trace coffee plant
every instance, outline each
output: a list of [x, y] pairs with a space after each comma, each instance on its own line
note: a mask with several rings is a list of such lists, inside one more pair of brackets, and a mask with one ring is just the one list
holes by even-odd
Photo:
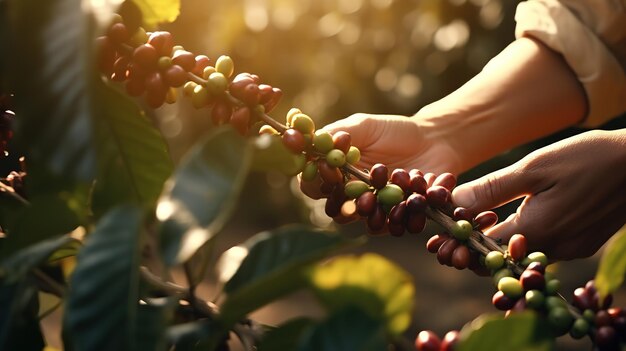
[[[434, 174], [424, 170], [388, 169], [382, 162], [365, 171], [358, 167], [360, 152], [346, 132], [329, 133], [316, 127], [312, 117], [293, 107], [282, 120], [268, 115], [280, 101], [283, 92], [250, 73], [237, 73], [234, 61], [224, 54], [214, 60], [179, 47], [169, 31], [143, 29], [176, 17], [178, 7], [174, 0], [96, 1], [62, 0], [0, 0], [2, 62], [0, 109], [0, 163], [9, 170], [0, 183], [0, 349], [5, 350], [43, 350], [46, 346], [39, 321], [56, 308], [63, 305], [62, 337], [65, 350], [229, 350], [237, 339], [244, 350], [550, 350], [559, 335], [591, 339], [595, 350], [620, 350], [626, 342], [626, 310], [612, 306], [612, 294], [621, 284], [626, 271], [626, 231], [620, 231], [608, 245], [596, 278], [569, 295], [561, 293], [559, 280], [546, 269], [550, 261], [542, 252], [529, 252], [523, 234], [514, 235], [505, 246], [481, 233], [498, 222], [495, 212], [472, 213], [451, 203], [450, 194], [458, 181], [452, 173]], [[440, 264], [491, 276], [495, 290], [491, 303], [504, 314], [484, 316], [442, 336], [427, 330], [408, 337], [405, 332], [411, 322], [415, 288], [411, 276], [386, 258], [376, 254], [349, 255], [341, 252], [364, 242], [308, 226], [293, 225], [262, 232], [214, 257], [215, 245], [241, 194], [247, 174], [272, 170], [299, 177], [302, 185], [325, 199], [325, 213], [339, 224], [361, 220], [371, 236], [421, 234], [429, 220], [441, 229], [425, 245]], [[165, 140], [150, 117], [150, 110], [182, 100], [200, 111], [214, 125], [175, 168], [170, 158]], [[264, 325], [249, 317], [252, 312], [297, 290], [312, 291], [326, 311], [325, 318], [298, 317], [276, 326]], [[218, 298], [207, 302], [196, 291], [209, 270], [216, 270]], [[42, 311], [41, 294], [55, 295], [59, 304]], [[187, 282], [182, 286], [171, 278], [172, 269], [183, 269]]]

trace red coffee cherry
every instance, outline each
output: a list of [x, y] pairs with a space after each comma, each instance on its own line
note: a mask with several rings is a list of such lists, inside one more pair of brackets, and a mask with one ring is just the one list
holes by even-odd
[[465, 269], [469, 266], [470, 260], [470, 252], [467, 246], [463, 245], [459, 245], [453, 252], [451, 259], [452, 264], [456, 269], [461, 270]]
[[259, 84], [258, 86], [259, 96], [260, 100], [259, 101], [260, 104], [265, 104], [271, 100], [273, 93], [272, 86], [271, 86], [267, 84]]
[[303, 152], [306, 148], [306, 144], [305, 139], [302, 133], [294, 129], [289, 128], [283, 133], [282, 138], [283, 143], [287, 148], [293, 152], [298, 154]]
[[343, 183], [343, 175], [339, 168], [331, 166], [324, 160], [320, 159], [317, 164], [320, 176], [325, 183], [333, 185], [339, 184]]
[[469, 210], [463, 207], [456, 207], [453, 214], [453, 219], [456, 221], [461, 220], [465, 220], [471, 222], [473, 217]]
[[452, 255], [454, 251], [461, 243], [457, 240], [453, 238], [443, 243], [437, 252], [437, 258], [438, 262], [442, 265], [452, 266]]
[[543, 291], [545, 287], [545, 280], [544, 276], [540, 273], [536, 271], [532, 270], [525, 270], [520, 277], [520, 282], [522, 286], [525, 291], [534, 290], [538, 290]]
[[597, 328], [594, 334], [594, 340], [596, 345], [601, 348], [605, 348], [609, 349], [610, 348], [617, 347], [618, 339], [614, 328], [610, 326], [603, 326], [598, 328]]
[[230, 119], [233, 112], [233, 109], [229, 102], [220, 99], [216, 101], [212, 108], [211, 113], [211, 118], [214, 125], [218, 126], [227, 123]]
[[405, 202], [401, 202], [394, 206], [393, 206], [389, 213], [388, 222], [392, 224], [402, 224], [405, 222], [406, 206]]
[[486, 211], [479, 213], [473, 220], [473, 222], [475, 226], [478, 230], [485, 230], [491, 227], [497, 223], [498, 219], [498, 217], [496, 213], [492, 211]]
[[381, 205], [377, 205], [372, 215], [367, 218], [367, 224], [368, 228], [372, 234], [376, 234], [384, 229], [386, 220], [386, 215]]
[[333, 138], [334, 148], [338, 149], [346, 153], [348, 152], [351, 145], [351, 137], [349, 133], [343, 131], [339, 131], [333, 134]]
[[573, 294], [572, 305], [573, 305], [583, 311], [591, 308], [591, 305], [589, 297], [586, 292], [586, 291], [583, 287], [579, 287], [574, 290]]
[[406, 229], [403, 223], [391, 223], [387, 222], [387, 228], [390, 234], [397, 237], [404, 235]]
[[257, 84], [253, 83], [244, 87], [242, 94], [242, 101], [246, 104], [252, 106], [259, 104], [260, 100], [259, 87]]
[[435, 180], [437, 176], [433, 173], [429, 172], [429, 173], [424, 174], [424, 179], [426, 180], [428, 187], [430, 187], [434, 184], [434, 180]]
[[492, 299], [492, 303], [498, 310], [505, 311], [510, 310], [515, 304], [517, 300], [511, 298], [506, 295], [501, 291], [497, 291], [493, 296]]
[[357, 211], [359, 215], [363, 217], [367, 217], [371, 216], [374, 212], [376, 208], [377, 204], [377, 199], [376, 195], [372, 192], [369, 191], [362, 194], [357, 198], [356, 203]]
[[450, 331], [445, 334], [443, 339], [441, 345], [440, 351], [453, 351], [459, 339], [459, 332], [457, 331]]
[[369, 174], [370, 180], [370, 184], [377, 189], [381, 189], [387, 185], [388, 177], [388, 171], [387, 167], [383, 164], [378, 163], [378, 164], [373, 165], [371, 169]]
[[418, 173], [415, 172], [414, 174], [410, 175], [410, 190], [416, 193], [423, 195], [425, 195], [428, 187], [428, 185], [426, 181], [421, 173], [422, 172]]
[[159, 56], [169, 56], [172, 54], [172, 50], [174, 46], [173, 38], [171, 33], [163, 31], [155, 31], [149, 36], [148, 43], [156, 49]]
[[612, 319], [609, 313], [605, 310], [599, 310], [596, 314], [595, 316], [594, 323], [596, 327], [606, 326], [610, 326], [612, 323]]
[[188, 72], [193, 71], [196, 66], [196, 57], [191, 52], [184, 50], [177, 50], [172, 56], [172, 63], [179, 66]]
[[397, 185], [406, 193], [410, 191], [410, 178], [409, 174], [406, 170], [398, 168], [399, 169], [394, 169], [391, 174], [390, 181], [392, 183]]
[[178, 88], [182, 86], [186, 83], [188, 78], [186, 71], [180, 66], [175, 64], [167, 68], [163, 73], [163, 79], [169, 86]]
[[113, 43], [117, 45], [124, 43], [130, 39], [130, 35], [127, 28], [125, 24], [121, 23], [115, 23], [109, 27], [108, 32], [107, 30], [107, 35], [111, 41]]
[[96, 38], [96, 49], [98, 61], [98, 69], [105, 74], [110, 75], [113, 71], [113, 66], [115, 59], [116, 51], [113, 45], [108, 37], [104, 36]]
[[442, 173], [434, 179], [432, 185], [437, 185], [442, 186], [450, 191], [452, 191], [456, 185], [457, 181], [456, 177], [451, 173]]
[[148, 44], [144, 44], [139, 46], [134, 50], [133, 55], [133, 62], [139, 65], [143, 68], [147, 70], [154, 70], [157, 68], [158, 60], [159, 56], [157, 51], [152, 45]]
[[527, 242], [525, 236], [519, 234], [515, 234], [509, 239], [508, 248], [509, 254], [512, 259], [516, 261], [520, 261], [526, 257], [527, 249]]
[[416, 234], [420, 233], [424, 230], [426, 223], [426, 217], [425, 213], [409, 213], [406, 224], [406, 228], [409, 233]]
[[545, 266], [539, 262], [531, 262], [526, 268], [526, 270], [531, 270], [536, 271], [543, 275], [545, 274]]
[[205, 55], [196, 55], [194, 59], [195, 62], [193, 71], [191, 72], [197, 76], [202, 76], [204, 69], [205, 68], [209, 66], [211, 62], [209, 58]]
[[347, 199], [342, 186], [336, 186], [328, 198], [325, 205], [325, 212], [328, 216], [333, 218], [338, 216], [341, 212], [341, 209], [344, 203]]
[[450, 191], [442, 186], [435, 185], [428, 188], [426, 195], [427, 200], [430, 206], [437, 208], [444, 207], [448, 202], [450, 198]]
[[270, 101], [264, 104], [265, 112], [269, 112], [273, 110], [273, 108], [277, 105], [281, 98], [282, 98], [283, 94], [282, 90], [278, 88], [272, 88], [273, 95]]
[[440, 351], [441, 344], [441, 340], [433, 331], [427, 330], [419, 332], [416, 338], [415, 342], [415, 346], [418, 351]]
[[439, 249], [445, 242], [451, 238], [448, 234], [436, 234], [438, 235], [433, 235], [428, 241], [426, 245], [427, 250], [432, 253], [437, 253]]
[[244, 106], [234, 111], [230, 119], [230, 123], [240, 135], [244, 136], [248, 134], [251, 117], [251, 112], [249, 108]]
[[424, 212], [428, 204], [426, 199], [423, 195], [415, 193], [409, 196], [406, 200], [407, 209], [409, 213], [413, 214], [420, 213]]

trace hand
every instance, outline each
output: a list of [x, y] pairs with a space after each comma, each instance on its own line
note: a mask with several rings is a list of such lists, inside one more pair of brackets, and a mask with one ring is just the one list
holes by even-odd
[[[396, 168], [403, 168], [407, 170], [416, 168], [426, 172], [432, 172], [438, 174], [446, 172], [460, 173], [459, 158], [456, 153], [443, 138], [433, 138], [428, 135], [429, 128], [420, 124], [421, 118], [392, 115], [355, 114], [347, 118], [335, 122], [322, 128], [332, 134], [339, 131], [344, 131], [350, 133], [353, 145], [359, 148], [361, 152], [361, 161], [355, 166], [369, 170], [375, 163], [384, 163], [391, 171]], [[319, 191], [320, 180], [309, 182], [301, 182], [301, 190], [309, 196], [316, 199], [322, 197]]]
[[488, 231], [486, 235], [501, 239], [505, 244], [513, 234], [520, 233], [526, 235], [530, 250], [544, 251], [551, 260], [563, 260], [591, 256], [626, 222], [626, 130], [609, 132], [593, 131], [581, 134], [535, 151], [513, 165], [457, 187], [452, 194], [455, 205], [466, 207], [475, 213], [496, 207], [522, 197], [526, 197], [514, 214]]

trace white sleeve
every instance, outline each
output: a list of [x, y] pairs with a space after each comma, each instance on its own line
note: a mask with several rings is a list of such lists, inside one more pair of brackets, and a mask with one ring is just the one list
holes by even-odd
[[561, 53], [584, 87], [588, 100], [589, 112], [582, 126], [591, 127], [597, 126], [621, 114], [626, 111], [626, 0], [563, 1], [551, 0], [529, 0], [519, 4], [515, 15], [516, 25], [516, 37], [529, 36], [539, 40], [552, 49]]

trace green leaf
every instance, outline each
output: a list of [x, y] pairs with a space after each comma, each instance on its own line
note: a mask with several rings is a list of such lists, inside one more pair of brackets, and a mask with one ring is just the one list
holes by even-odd
[[111, 208], [124, 203], [131, 203], [140, 205], [146, 208], [153, 208], [166, 180], [172, 173], [173, 165], [168, 153], [167, 146], [162, 136], [158, 130], [138, 107], [137, 105], [119, 92], [99, 82], [98, 87], [98, 103], [101, 107], [97, 115], [96, 126], [98, 145], [98, 177], [95, 187], [92, 202], [93, 211], [99, 216]]
[[173, 302], [169, 299], [164, 298], [157, 301], [154, 299], [151, 300], [151, 304], [147, 305], [142, 304], [138, 306], [137, 314], [136, 343], [137, 350], [162, 351], [166, 350], [166, 340], [165, 336], [167, 325], [171, 318], [173, 311]]
[[254, 154], [252, 164], [252, 170], [257, 171], [266, 172], [270, 171], [279, 172], [289, 175], [295, 175], [301, 171], [304, 165], [304, 159], [296, 155], [285, 147], [280, 137], [266, 134], [262, 134], [257, 138], [252, 140], [254, 147]]
[[25, 279], [20, 280], [22, 281], [10, 284], [3, 283], [0, 287], [0, 306], [4, 306], [0, 310], [0, 350], [9, 350], [40, 351], [45, 346], [38, 317], [38, 296], [36, 287]]
[[90, 17], [83, 11], [82, 0], [52, 0], [43, 2], [38, 0], [9, 0], [9, 40], [7, 60], [9, 65], [7, 69], [16, 95], [16, 104], [19, 115], [16, 128], [18, 141], [30, 164], [41, 164], [55, 174], [78, 180], [90, 180], [94, 177], [95, 161], [95, 150], [92, 141], [92, 116], [95, 110], [90, 82], [95, 76], [90, 55], [92, 43]]
[[171, 326], [167, 329], [166, 338], [169, 344], [176, 345], [176, 350], [179, 351], [195, 350], [195, 347], [198, 342], [204, 342], [216, 334], [215, 329], [216, 325], [207, 319]]
[[[214, 131], [204, 140], [198, 143], [181, 163], [174, 175], [167, 183], [164, 191], [159, 201], [156, 213], [158, 219], [162, 222], [161, 233], [161, 246], [165, 262], [169, 265], [185, 262], [221, 229], [231, 214], [248, 172], [251, 158], [250, 145], [229, 126]], [[198, 269], [204, 269], [204, 267], [194, 267]]]
[[143, 15], [144, 23], [147, 28], [154, 28], [159, 24], [170, 22], [172, 22], [178, 17], [180, 10], [180, 0], [133, 0], [141, 10]]
[[609, 240], [602, 255], [595, 279], [596, 288], [603, 298], [617, 290], [623, 284], [626, 273], [626, 224]]
[[140, 209], [128, 206], [114, 209], [102, 219], [94, 232], [87, 238], [86, 243], [77, 258], [78, 263], [72, 276], [66, 315], [68, 328], [73, 338], [75, 350], [137, 350], [134, 340], [137, 324], [139, 247], [139, 234], [142, 218]]
[[47, 240], [34, 245], [20, 251], [11, 256], [0, 263], [0, 276], [3, 280], [3, 283], [15, 283], [21, 280], [34, 268], [48, 260], [50, 256], [54, 254], [57, 250], [75, 245], [78, 241], [67, 235]]
[[219, 278], [222, 282], [226, 281], [224, 291], [229, 295], [222, 308], [222, 316], [229, 322], [235, 321], [252, 311], [270, 301], [306, 285], [306, 276], [308, 271], [315, 262], [336, 252], [341, 249], [362, 242], [358, 240], [350, 240], [341, 236], [299, 225], [282, 227], [276, 230], [259, 233], [240, 246], [236, 246], [225, 252], [218, 262]]
[[312, 319], [306, 318], [298, 318], [289, 321], [270, 331], [264, 334], [262, 339], [258, 347], [258, 351], [274, 351], [278, 350], [285, 351], [297, 351], [301, 335], [307, 332], [315, 323]]
[[301, 339], [298, 351], [343, 351], [348, 350], [371, 351], [383, 351], [387, 350], [387, 344], [385, 338], [385, 324], [383, 320], [374, 318], [367, 313], [357, 308], [352, 307], [336, 311], [326, 320], [311, 328], [306, 336]]
[[402, 333], [410, 325], [414, 304], [415, 287], [412, 282], [412, 277], [401, 268], [380, 255], [368, 253], [361, 256], [341, 256], [329, 262], [315, 268], [310, 274], [310, 283], [316, 294], [325, 305], [334, 310], [343, 308], [347, 306], [357, 306], [370, 314], [373, 318], [382, 318], [386, 320], [388, 332], [395, 335]]
[[554, 338], [549, 335], [549, 329], [537, 314], [530, 312], [517, 313], [513, 314], [506, 318], [500, 315], [489, 315], [480, 317], [464, 327], [460, 335], [460, 340], [455, 350], [460, 351], [481, 351], [485, 350], [496, 351], [533, 351], [552, 350]]

